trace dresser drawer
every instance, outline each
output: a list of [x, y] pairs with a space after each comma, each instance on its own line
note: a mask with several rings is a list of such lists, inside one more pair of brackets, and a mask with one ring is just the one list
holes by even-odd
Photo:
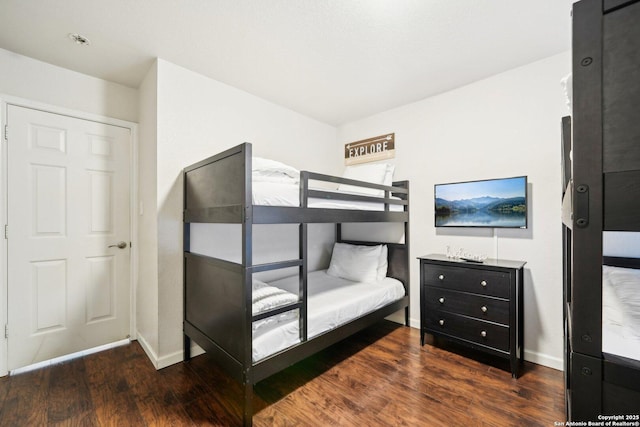
[[425, 296], [426, 308], [428, 311], [439, 310], [460, 314], [507, 325], [509, 324], [509, 316], [510, 302], [506, 300], [483, 296], [440, 288], [428, 286], [425, 289]]
[[509, 273], [503, 272], [453, 266], [446, 266], [424, 263], [423, 268], [424, 279], [426, 285], [441, 287], [456, 290], [505, 298], [510, 298], [510, 277]]
[[490, 347], [507, 352], [509, 351], [509, 327], [495, 324], [463, 316], [441, 311], [429, 311], [426, 316], [426, 327], [429, 332], [438, 333], [484, 345]]

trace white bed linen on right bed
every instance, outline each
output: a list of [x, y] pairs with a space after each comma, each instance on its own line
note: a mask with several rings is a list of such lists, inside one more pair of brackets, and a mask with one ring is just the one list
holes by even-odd
[[[299, 184], [286, 182], [270, 182], [254, 181], [252, 184], [252, 201], [253, 205], [272, 206], [290, 206], [297, 207], [300, 203], [300, 193]], [[384, 210], [384, 203], [320, 199], [311, 197], [308, 201], [308, 208], [344, 209], [380, 211]], [[403, 211], [403, 205], [389, 205], [390, 211]], [[340, 192], [334, 189], [335, 193], [361, 195], [363, 194]], [[323, 191], [332, 191], [324, 189]], [[401, 199], [393, 197], [398, 200]]]
[[[307, 330], [309, 339], [402, 298], [405, 294], [404, 287], [400, 281], [388, 277], [379, 282], [365, 283], [355, 282], [327, 275], [325, 270], [308, 272], [308, 310], [307, 315], [308, 325]], [[255, 362], [299, 342], [299, 322], [297, 318], [277, 325], [273, 325], [268, 329], [262, 329], [253, 335], [253, 361]], [[268, 284], [273, 286], [298, 294], [298, 275], [274, 281]]]
[[602, 352], [617, 355], [631, 359], [640, 360], [640, 270], [615, 267], [603, 265], [603, 299], [602, 322]]

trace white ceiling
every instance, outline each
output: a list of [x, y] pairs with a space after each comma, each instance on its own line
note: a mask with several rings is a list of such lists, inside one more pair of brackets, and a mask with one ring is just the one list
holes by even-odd
[[[416, 101], [570, 49], [570, 11], [573, 0], [55, 0], [0, 0], [0, 47], [53, 64], [134, 88], [138, 87], [155, 57], [161, 58], [326, 123], [337, 125]], [[68, 33], [79, 33], [90, 39], [91, 46], [78, 46], [68, 38]]]

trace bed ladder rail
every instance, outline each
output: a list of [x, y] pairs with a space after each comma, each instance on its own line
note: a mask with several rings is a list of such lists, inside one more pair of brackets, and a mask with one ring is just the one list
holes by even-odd
[[293, 267], [300, 267], [304, 261], [299, 259], [294, 260], [290, 260], [273, 262], [269, 263], [259, 264], [248, 267], [249, 272], [255, 273], [257, 272], [268, 271], [277, 269], [281, 269]]
[[[300, 171], [300, 207], [308, 207], [308, 198], [318, 198], [328, 200], [357, 201], [363, 202], [384, 203], [385, 207], [384, 211], [389, 211], [389, 205], [399, 205], [408, 206], [408, 201], [402, 198], [398, 199], [391, 198], [392, 193], [401, 195], [408, 194], [408, 189], [401, 186], [388, 186], [380, 184], [362, 181], [305, 171]], [[344, 184], [359, 187], [366, 189], [381, 190], [384, 192], [384, 196], [366, 195], [359, 194], [341, 193], [316, 189], [309, 189], [309, 181], [318, 181], [337, 184]]]
[[[252, 273], [258, 272], [295, 267], [301, 267], [304, 261], [300, 259], [293, 260], [281, 261], [255, 265], [247, 268]], [[258, 314], [252, 316], [252, 322], [258, 321], [270, 317], [293, 310], [302, 309], [302, 303], [300, 302], [285, 305], [261, 312]], [[299, 299], [300, 295], [298, 295]]]
[[303, 305], [299, 302], [295, 303], [289, 304], [282, 306], [269, 310], [260, 313], [252, 316], [252, 320], [253, 322], [257, 321], [283, 313], [297, 309], [301, 309]]
[[268, 263], [253, 265], [246, 268], [247, 274], [253, 275], [253, 273], [294, 267], [298, 267], [299, 282], [298, 295], [298, 302], [268, 310], [252, 316], [251, 322], [253, 322], [274, 316], [292, 310], [299, 310], [299, 321], [300, 341], [304, 342], [308, 340], [307, 321], [307, 276], [308, 272], [307, 263], [307, 236], [308, 232], [306, 223], [299, 223], [299, 259], [279, 261]]
[[[308, 227], [308, 223], [299, 223], [299, 259], [303, 262], [299, 267], [299, 284], [298, 295], [301, 306], [299, 312], [299, 337], [301, 342], [306, 342], [308, 338], [308, 325], [307, 318], [308, 308], [307, 304], [308, 288], [308, 256], [307, 249]], [[308, 192], [308, 180], [304, 188]]]

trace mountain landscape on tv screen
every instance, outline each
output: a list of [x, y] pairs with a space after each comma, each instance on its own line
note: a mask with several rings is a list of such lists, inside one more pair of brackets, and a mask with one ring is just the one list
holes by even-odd
[[510, 212], [526, 212], [525, 197], [501, 198], [484, 196], [476, 198], [450, 201], [440, 198], [436, 198], [436, 212], [446, 214], [457, 212], [470, 212], [483, 210], [507, 213]]
[[436, 226], [475, 226], [498, 227], [525, 227], [526, 223], [526, 202], [525, 197], [520, 197], [504, 198], [484, 196], [469, 199], [453, 200], [447, 200], [440, 198], [435, 198]]

